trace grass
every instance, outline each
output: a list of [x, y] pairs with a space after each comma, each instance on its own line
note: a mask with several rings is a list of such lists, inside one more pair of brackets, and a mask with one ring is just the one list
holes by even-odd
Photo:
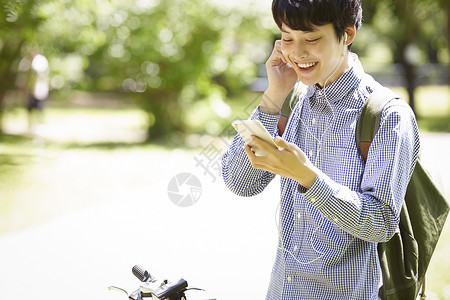
[[[39, 135], [27, 135], [27, 121], [24, 109], [16, 109], [5, 116], [6, 129], [14, 134], [0, 135], [0, 233], [13, 231], [35, 225], [55, 217], [106, 200], [109, 194], [120, 193], [122, 189], [132, 188], [145, 183], [131, 167], [139, 169], [139, 159], [148, 160], [148, 154], [165, 156], [163, 152], [170, 152], [172, 148], [141, 143], [145, 138], [145, 118], [143, 113], [136, 109], [64, 108], [51, 108], [45, 109], [45, 125], [40, 125], [35, 128]], [[150, 181], [158, 175], [150, 172], [145, 180]]]
[[[35, 225], [64, 214], [87, 207], [102, 201], [107, 201], [115, 195], [157, 183], [162, 171], [160, 161], [169, 161], [169, 165], [175, 167], [197, 150], [188, 148], [178, 149], [172, 146], [144, 144], [145, 115], [137, 109], [119, 109], [49, 107], [46, 111], [46, 125], [37, 129], [42, 137], [24, 134], [27, 130], [26, 117], [23, 109], [10, 110], [4, 119], [8, 129], [12, 134], [0, 136], [0, 234], [15, 231]], [[448, 87], [420, 87], [417, 93], [417, 108], [419, 117], [419, 126], [422, 131], [441, 131], [450, 132], [450, 99]], [[430, 299], [450, 299], [450, 284], [446, 273], [450, 263], [447, 252], [450, 247], [450, 226], [448, 222], [430, 267]], [[243, 112], [259, 94], [249, 92], [242, 97], [228, 101], [233, 111], [230, 120], [236, 117], [243, 118]], [[194, 119], [198, 130], [204, 133], [208, 132], [201, 122], [211, 123], [216, 117], [207, 106], [201, 108], [201, 114], [196, 114]], [[215, 132], [220, 132], [222, 126], [226, 126], [229, 120], [220, 119]], [[401, 95], [405, 95], [405, 90], [395, 89]], [[143, 177], [142, 166], [148, 170]]]
[[[418, 87], [416, 93], [416, 111], [419, 127], [422, 131], [439, 132], [450, 132], [450, 86], [424, 86], [422, 87]], [[393, 88], [394, 91], [400, 95], [403, 99], [407, 99], [407, 91], [403, 88]]]
[[[9, 136], [3, 136], [0, 141], [0, 189], [2, 197], [0, 203], [0, 234], [15, 231], [39, 224], [61, 215], [65, 214], [112, 199], [121, 194], [155, 184], [163, 172], [164, 161], [172, 161], [175, 165], [177, 160], [171, 157], [176, 150], [170, 147], [137, 143], [112, 142], [90, 143], [70, 142], [36, 141], [33, 137], [28, 138]], [[187, 155], [191, 152], [187, 149], [181, 153], [180, 157]]]
[[[43, 220], [56, 214], [59, 209], [64, 212], [70, 210], [72, 205], [56, 205], [53, 213], [47, 208], [43, 209], [45, 216], [37, 218], [37, 212], [31, 217], [21, 220], [13, 216], [25, 207], [33, 207], [33, 195], [37, 195], [50, 186], [57, 187], [70, 185], [72, 189], [87, 189], [83, 180], [72, 175], [78, 172], [81, 178], [86, 177], [80, 169], [88, 169], [103, 159], [106, 166], [108, 158], [117, 161], [133, 155], [137, 151], [161, 152], [165, 149], [169, 151], [171, 147], [160, 147], [142, 144], [145, 139], [146, 115], [136, 108], [120, 108], [110, 109], [90, 107], [72, 107], [49, 107], [45, 112], [45, 125], [38, 128], [40, 138], [24, 135], [2, 135], [0, 141], [0, 191], [2, 191], [2, 200], [0, 204], [0, 233], [28, 226], [37, 222], [36, 218]], [[449, 87], [441, 86], [418, 87], [416, 107], [421, 131], [439, 131], [450, 132], [450, 98]], [[227, 101], [233, 111], [228, 120], [218, 118], [206, 103], [196, 105], [194, 110], [186, 113], [194, 116], [196, 131], [218, 135], [233, 118], [245, 118], [260, 97], [260, 93], [248, 92], [237, 98]], [[24, 109], [14, 108], [5, 115], [4, 122], [9, 131], [15, 133], [23, 133], [27, 131], [26, 115]], [[50, 195], [57, 190], [61, 192], [57, 197], [64, 198], [64, 189], [55, 188], [48, 196], [50, 198], [56, 195]], [[73, 203], [90, 203], [96, 200], [73, 199]], [[405, 89], [394, 88], [395, 92], [404, 97], [406, 93]], [[211, 124], [217, 119], [217, 123]]]

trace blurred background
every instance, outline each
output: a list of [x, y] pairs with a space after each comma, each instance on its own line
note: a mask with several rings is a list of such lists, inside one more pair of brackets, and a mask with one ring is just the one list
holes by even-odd
[[[119, 286], [131, 293], [140, 283], [130, 272], [133, 264], [143, 264], [155, 277], [173, 279], [184, 277], [191, 285], [207, 289], [204, 293], [193, 294], [192, 299], [264, 299], [276, 250], [277, 232], [275, 219], [279, 192], [276, 181], [262, 194], [248, 199], [238, 198], [225, 188], [220, 177], [220, 156], [234, 134], [230, 124], [233, 119], [245, 119], [258, 104], [267, 83], [264, 65], [280, 32], [271, 18], [271, 0], [220, 1], [182, 0], [0, 0], [0, 298], [61, 299], [127, 299], [124, 294], [106, 290], [109, 285]], [[352, 49], [360, 58], [366, 71], [401, 95], [414, 108], [422, 137], [422, 161], [450, 200], [450, 46], [450, 2], [446, 0], [363, 0], [364, 22]], [[429, 299], [450, 299], [449, 259], [450, 228], [447, 223], [428, 271]], [[186, 174], [198, 180], [193, 183], [179, 181]], [[179, 205], [184, 200], [192, 201], [190, 205]]]

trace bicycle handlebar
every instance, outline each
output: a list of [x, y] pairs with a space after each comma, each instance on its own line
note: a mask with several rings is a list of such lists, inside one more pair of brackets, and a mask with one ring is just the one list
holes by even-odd
[[[181, 278], [177, 280], [169, 282], [166, 280], [159, 281], [155, 278], [145, 269], [139, 265], [135, 265], [132, 269], [132, 273], [143, 283], [140, 287], [129, 295], [124, 289], [113, 286], [108, 287], [109, 290], [114, 290], [123, 292], [127, 295], [129, 300], [143, 300], [143, 298], [152, 298], [156, 300], [187, 300], [185, 292], [189, 290], [202, 290], [197, 288], [188, 288], [188, 284], [187, 281]], [[204, 299], [207, 300], [216, 300], [214, 299]]]

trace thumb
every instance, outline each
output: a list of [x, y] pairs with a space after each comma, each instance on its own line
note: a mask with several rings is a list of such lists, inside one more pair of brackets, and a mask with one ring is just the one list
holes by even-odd
[[278, 135], [275, 139], [275, 142], [278, 146], [287, 150], [290, 152], [292, 152], [292, 150], [293, 150], [291, 145], [282, 138], [279, 136]]

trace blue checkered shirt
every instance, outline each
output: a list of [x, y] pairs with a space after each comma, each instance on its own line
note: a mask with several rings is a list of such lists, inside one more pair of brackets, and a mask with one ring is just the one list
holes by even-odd
[[[413, 112], [403, 100], [391, 100], [383, 111], [379, 130], [372, 143], [366, 164], [358, 153], [355, 141], [355, 125], [363, 105], [369, 94], [381, 86], [365, 73], [355, 54], [353, 66], [324, 90], [316, 86], [308, 86], [301, 93], [289, 119], [283, 138], [301, 148], [321, 172], [308, 190], [293, 180], [281, 177], [281, 188], [279, 236], [278, 248], [266, 299], [318, 299], [322, 300], [355, 299], [378, 299], [378, 290], [382, 283], [376, 243], [388, 240], [397, 229], [403, 198], [419, 152], [419, 133]], [[222, 174], [227, 187], [237, 195], [250, 196], [261, 193], [276, 175], [252, 167], [243, 149], [244, 142], [238, 134], [222, 158]], [[276, 136], [279, 115], [265, 114], [257, 107], [249, 119], [260, 120], [270, 133]]]

